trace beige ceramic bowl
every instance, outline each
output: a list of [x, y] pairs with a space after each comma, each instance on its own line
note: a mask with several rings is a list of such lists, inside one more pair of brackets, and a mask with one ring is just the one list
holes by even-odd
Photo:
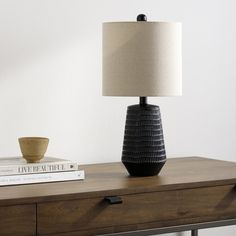
[[27, 163], [36, 163], [40, 161], [43, 158], [48, 146], [49, 140], [48, 138], [40, 137], [22, 137], [18, 139], [20, 147], [23, 157], [24, 158], [26, 159]]

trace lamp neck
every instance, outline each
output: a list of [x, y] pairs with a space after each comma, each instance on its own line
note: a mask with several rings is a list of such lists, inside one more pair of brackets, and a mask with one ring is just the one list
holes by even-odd
[[147, 104], [147, 97], [139, 97], [140, 104], [139, 102], [140, 106], [146, 106]]
[[[140, 103], [139, 103], [141, 107], [143, 107], [147, 105], [147, 97], [139, 97]], [[139, 14], [137, 17], [137, 21], [147, 21], [147, 19], [146, 15], [143, 14]]]

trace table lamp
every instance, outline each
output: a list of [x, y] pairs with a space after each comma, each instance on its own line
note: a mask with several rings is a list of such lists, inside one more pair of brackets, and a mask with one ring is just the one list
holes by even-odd
[[158, 175], [166, 160], [166, 154], [163, 133], [160, 110], [159, 106], [147, 104], [147, 96], [178, 96], [182, 94], [182, 34], [181, 23], [175, 22], [148, 22], [146, 15], [140, 14], [135, 22], [111, 22], [103, 23], [103, 84], [102, 88], [104, 96], [135, 96], [139, 97], [140, 104], [128, 106], [127, 111], [125, 130], [122, 155], [122, 161], [131, 176], [149, 176]]

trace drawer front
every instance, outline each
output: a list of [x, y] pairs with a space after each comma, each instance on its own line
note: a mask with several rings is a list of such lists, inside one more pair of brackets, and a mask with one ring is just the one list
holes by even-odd
[[216, 220], [236, 217], [236, 191], [233, 186], [222, 186], [220, 187], [215, 187], [173, 191], [145, 193], [121, 196], [123, 203], [119, 204], [111, 205], [102, 198], [98, 198], [75, 200], [51, 202], [38, 204], [38, 233], [41, 235], [49, 233], [55, 233], [75, 231], [90, 229], [113, 227], [115, 232], [119, 231], [120, 226], [128, 226], [123, 228], [127, 230], [136, 228], [142, 228], [149, 227], [151, 222], [155, 222], [152, 227], [159, 227], [175, 225], [184, 220], [185, 223], [189, 223], [196, 222], [196, 217], [200, 223], [207, 219]]
[[1, 218], [0, 223], [0, 234], [1, 236], [5, 236], [9, 235], [10, 236], [14, 235], [23, 236], [31, 236], [36, 235], [36, 205], [18, 205], [14, 206], [6, 206], [0, 207], [0, 214]]

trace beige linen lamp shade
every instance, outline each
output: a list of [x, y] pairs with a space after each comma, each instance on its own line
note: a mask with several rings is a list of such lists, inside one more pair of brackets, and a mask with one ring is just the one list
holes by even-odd
[[181, 23], [167, 22], [149, 22], [140, 21], [136, 22], [115, 22], [103, 23], [103, 95], [108, 96], [137, 96], [141, 97], [154, 96], [178, 96], [182, 94], [182, 30]]

